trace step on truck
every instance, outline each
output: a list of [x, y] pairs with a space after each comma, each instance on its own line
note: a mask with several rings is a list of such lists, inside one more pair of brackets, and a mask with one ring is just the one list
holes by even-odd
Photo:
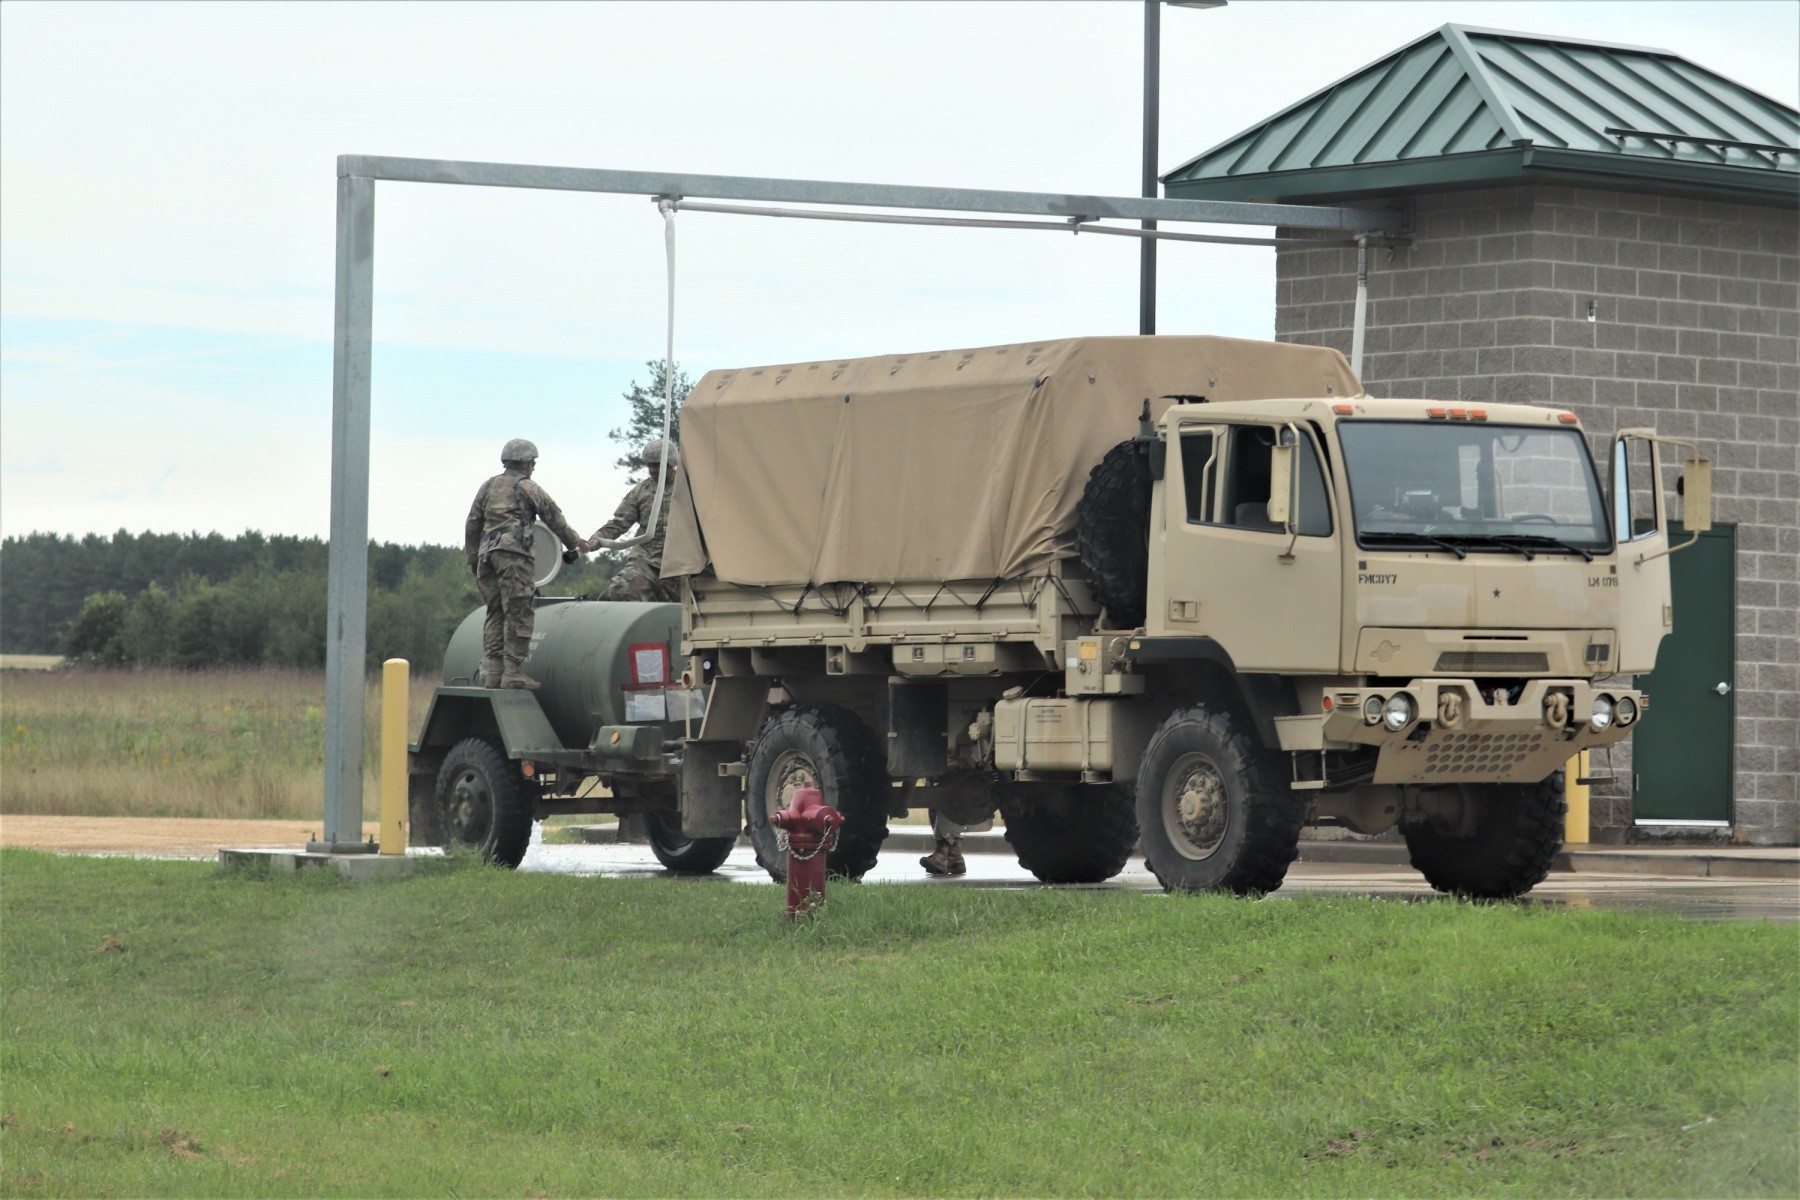
[[801, 787], [818, 787], [846, 819], [829, 868], [854, 879], [874, 866], [891, 818], [926, 809], [968, 826], [999, 818], [1020, 864], [1048, 883], [1100, 882], [1118, 873], [1136, 848], [1167, 889], [1264, 893], [1279, 888], [1308, 822], [1373, 834], [1399, 828], [1415, 865], [1436, 889], [1476, 897], [1516, 897], [1542, 880], [1563, 837], [1565, 763], [1616, 743], [1648, 717], [1649, 698], [1622, 678], [1649, 671], [1670, 628], [1671, 480], [1689, 532], [1710, 524], [1710, 463], [1665, 461], [1666, 443], [1649, 430], [1621, 430], [1598, 467], [1575, 414], [1550, 408], [1368, 396], [1337, 351], [1222, 337], [1106, 337], [709, 372], [687, 398], [664, 573], [684, 586], [681, 606], [542, 600], [530, 671], [545, 683], [538, 694], [469, 688], [479, 657], [479, 613], [458, 630], [413, 760], [414, 828], [516, 864], [534, 819], [554, 810], [643, 812], [658, 856], [675, 870], [713, 870], [743, 832], [772, 877], [784, 869], [770, 818]]

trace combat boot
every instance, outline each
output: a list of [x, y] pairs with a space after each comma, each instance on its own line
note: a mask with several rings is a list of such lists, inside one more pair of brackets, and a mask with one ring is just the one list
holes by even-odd
[[509, 657], [506, 661], [504, 671], [498, 686], [504, 689], [538, 690], [541, 686], [538, 681], [522, 673], [520, 669], [521, 660], [516, 660]]
[[500, 687], [503, 671], [503, 660], [498, 656], [485, 658], [477, 676], [476, 682], [477, 686], [491, 689]]
[[935, 848], [933, 853], [920, 859], [920, 864], [930, 874], [940, 876], [959, 876], [966, 873], [966, 864], [957, 842], [940, 837], [935, 839]]

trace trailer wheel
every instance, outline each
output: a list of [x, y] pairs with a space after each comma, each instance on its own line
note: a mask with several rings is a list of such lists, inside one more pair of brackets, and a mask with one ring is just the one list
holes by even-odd
[[445, 845], [475, 851], [487, 861], [511, 868], [517, 867], [526, 852], [534, 819], [534, 802], [529, 788], [516, 763], [508, 758], [498, 744], [485, 738], [467, 738], [455, 744], [446, 756], [437, 777], [436, 794]]
[[650, 846], [657, 860], [668, 870], [681, 875], [702, 875], [712, 873], [728, 858], [736, 842], [736, 837], [690, 838], [682, 833], [679, 814], [652, 812], [645, 814], [645, 825]]
[[1132, 628], [1143, 624], [1146, 612], [1149, 516], [1152, 484], [1147, 456], [1133, 439], [1115, 445], [1092, 470], [1077, 508], [1077, 550], [1091, 590], [1105, 608], [1110, 622], [1115, 628]]
[[1022, 866], [1047, 884], [1102, 883], [1120, 873], [1136, 847], [1139, 834], [1130, 785], [1116, 784], [1097, 786], [1076, 785], [1058, 792], [1054, 802], [1006, 811], [1005, 836]]
[[778, 882], [785, 880], [786, 863], [769, 815], [789, 805], [797, 788], [816, 787], [823, 793], [825, 803], [838, 809], [844, 818], [837, 845], [827, 856], [828, 874], [858, 880], [876, 863], [880, 845], [886, 838], [887, 779], [881, 745], [874, 732], [850, 710], [834, 705], [801, 705], [779, 711], [764, 724], [752, 746], [746, 770], [746, 826], [759, 864]]
[[1562, 770], [1536, 784], [1465, 785], [1462, 789], [1464, 805], [1473, 806], [1472, 821], [1464, 824], [1465, 833], [1449, 834], [1427, 821], [1403, 829], [1412, 864], [1436, 890], [1472, 899], [1508, 899], [1523, 895], [1544, 879], [1562, 842], [1566, 809]]
[[1307, 805], [1289, 787], [1279, 759], [1232, 713], [1202, 703], [1170, 714], [1151, 738], [1141, 760], [1137, 782], [1138, 810], [1147, 865], [1166, 890], [1190, 892], [1217, 890], [1248, 894], [1277, 891], [1296, 852]]

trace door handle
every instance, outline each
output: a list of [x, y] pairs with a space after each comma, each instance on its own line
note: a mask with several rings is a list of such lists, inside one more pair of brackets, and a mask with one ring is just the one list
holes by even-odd
[[1718, 695], [1723, 696], [1728, 695], [1732, 690], [1730, 684], [1722, 681], [1713, 689]]

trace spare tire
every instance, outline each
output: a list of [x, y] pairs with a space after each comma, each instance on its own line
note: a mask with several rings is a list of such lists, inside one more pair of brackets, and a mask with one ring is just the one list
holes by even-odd
[[1116, 444], [1092, 470], [1077, 509], [1077, 550], [1091, 590], [1104, 607], [1112, 628], [1131, 628], [1145, 623], [1151, 478], [1148, 456], [1143, 445], [1134, 439]]

